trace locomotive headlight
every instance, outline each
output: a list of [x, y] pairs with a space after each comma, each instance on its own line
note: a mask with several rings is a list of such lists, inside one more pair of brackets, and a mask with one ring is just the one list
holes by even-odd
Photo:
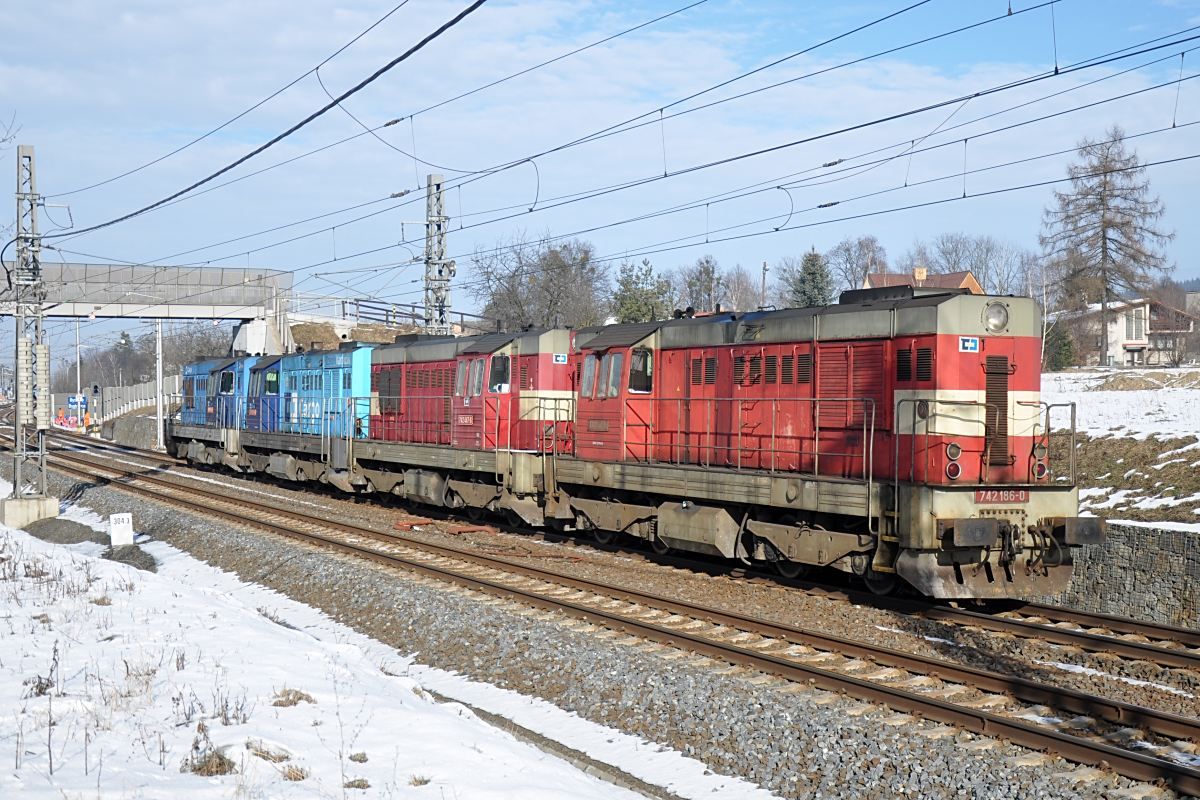
[[950, 461], [945, 468], [945, 472], [947, 477], [952, 480], [957, 480], [961, 474], [961, 467], [958, 462]]
[[999, 333], [1007, 328], [1009, 320], [1009, 313], [1007, 307], [1002, 303], [994, 302], [987, 305], [984, 314], [984, 323], [987, 330], [993, 333]]
[[1049, 470], [1046, 464], [1042, 462], [1036, 462], [1034, 469], [1034, 475], [1036, 479], [1041, 480], [1047, 476]]
[[1045, 444], [1040, 441], [1033, 446], [1033, 454], [1035, 458], [1040, 461], [1045, 459], [1047, 455], [1047, 448]]
[[962, 454], [962, 449], [960, 445], [954, 441], [946, 445], [946, 454], [949, 459], [956, 462]]

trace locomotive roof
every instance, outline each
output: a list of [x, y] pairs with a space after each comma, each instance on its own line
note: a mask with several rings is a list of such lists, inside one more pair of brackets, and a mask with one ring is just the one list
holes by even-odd
[[483, 335], [469, 338], [470, 344], [460, 352], [465, 355], [474, 354], [492, 354], [515, 339], [525, 334], [527, 332], [505, 333], [501, 332]]
[[281, 360], [283, 355], [263, 356], [255, 363], [251, 369], [253, 371], [257, 371], [268, 368]]
[[[908, 287], [891, 287], [884, 290], [858, 290], [844, 292], [836, 305], [758, 311], [602, 327], [577, 333], [576, 346], [578, 350], [602, 350], [614, 347], [627, 347], [657, 336], [655, 345], [666, 348], [697, 347], [740, 342], [800, 341], [876, 338], [939, 332], [939, 306], [965, 297], [968, 303], [991, 299], [957, 290], [931, 290]], [[956, 320], [942, 320], [941, 327], [955, 328]]]

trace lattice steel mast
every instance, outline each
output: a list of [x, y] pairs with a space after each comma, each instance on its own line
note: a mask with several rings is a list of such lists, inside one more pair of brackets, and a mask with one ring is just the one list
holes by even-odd
[[15, 302], [16, 367], [15, 386], [13, 499], [46, 497], [45, 434], [50, 425], [52, 398], [50, 391], [50, 362], [48, 345], [43, 342], [43, 304], [45, 293], [40, 262], [41, 237], [38, 230], [37, 211], [41, 198], [36, 189], [36, 167], [33, 146], [18, 146], [17, 170], [17, 193], [16, 264], [11, 276]]
[[424, 302], [424, 321], [427, 332], [433, 334], [452, 334], [449, 316], [451, 298], [450, 281], [455, 275], [455, 261], [446, 259], [446, 238], [448, 218], [445, 214], [443, 176], [439, 174], [428, 174], [427, 179], [427, 211], [426, 220]]

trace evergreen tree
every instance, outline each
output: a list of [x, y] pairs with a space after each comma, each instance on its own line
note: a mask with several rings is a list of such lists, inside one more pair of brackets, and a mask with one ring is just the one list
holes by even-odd
[[1135, 152], [1126, 149], [1123, 130], [1113, 125], [1104, 141], [1081, 140], [1078, 151], [1079, 161], [1069, 166], [1070, 188], [1054, 194], [1054, 206], [1045, 210], [1042, 244], [1049, 262], [1057, 269], [1059, 285], [1068, 293], [1090, 288], [1099, 296], [1086, 299], [1100, 302], [1101, 355], [1108, 353], [1109, 306], [1114, 299], [1147, 294], [1157, 278], [1169, 272], [1161, 249], [1174, 235], [1160, 231], [1155, 225], [1165, 211], [1159, 198], [1149, 196], [1149, 182]]
[[671, 285], [667, 279], [657, 276], [648, 259], [643, 259], [641, 264], [625, 262], [620, 265], [612, 301], [613, 314], [619, 323], [647, 322], [667, 317], [671, 311]]
[[1062, 325], [1052, 324], [1046, 332], [1043, 344], [1043, 371], [1054, 372], [1060, 371], [1072, 365], [1075, 360], [1074, 342], [1069, 334]]
[[833, 281], [826, 258], [812, 248], [797, 264], [795, 259], [787, 258], [783, 259], [779, 268], [783, 305], [791, 307], [804, 307], [826, 305], [831, 302], [833, 294]]

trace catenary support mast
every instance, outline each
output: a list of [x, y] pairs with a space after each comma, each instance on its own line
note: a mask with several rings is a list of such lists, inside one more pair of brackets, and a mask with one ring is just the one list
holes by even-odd
[[36, 167], [33, 146], [20, 145], [17, 154], [17, 185], [16, 262], [10, 276], [14, 298], [16, 369], [15, 379], [13, 488], [11, 496], [0, 504], [0, 522], [11, 527], [23, 527], [33, 521], [58, 515], [58, 502], [46, 494], [46, 431], [50, 427], [52, 396], [50, 389], [50, 361], [48, 345], [43, 342], [43, 305], [45, 294], [40, 261], [41, 238], [38, 229], [37, 213], [41, 200], [36, 187]]
[[451, 299], [450, 282], [455, 273], [455, 262], [446, 258], [446, 238], [448, 218], [445, 214], [443, 176], [439, 174], [428, 174], [427, 179], [427, 200], [426, 233], [424, 260], [425, 264], [424, 322], [427, 333], [447, 335], [452, 333], [449, 317]]

